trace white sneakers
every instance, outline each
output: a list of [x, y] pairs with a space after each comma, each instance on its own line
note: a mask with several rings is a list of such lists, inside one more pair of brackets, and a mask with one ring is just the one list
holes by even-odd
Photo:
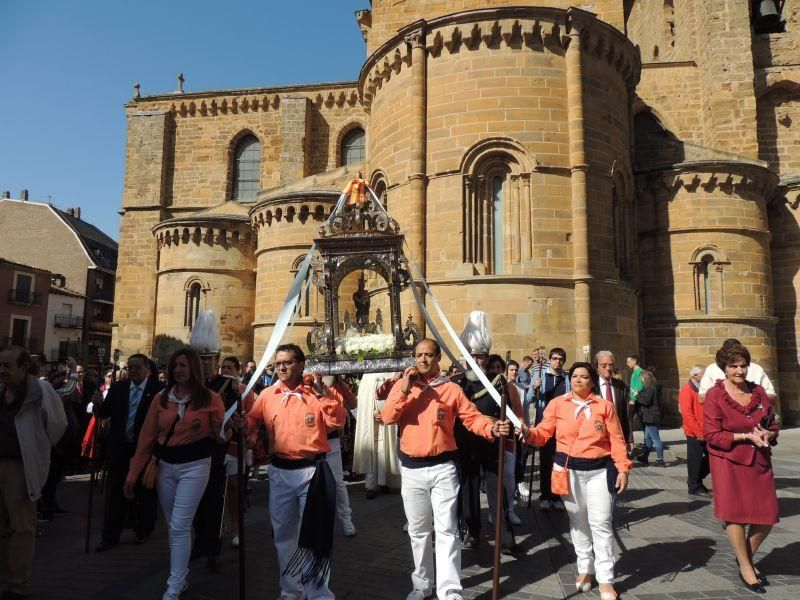
[[342, 526], [343, 532], [346, 537], [351, 537], [355, 536], [357, 532], [355, 527], [351, 520], [342, 521]]
[[426, 591], [418, 589], [413, 589], [406, 598], [406, 600], [425, 600], [432, 596], [432, 591]]
[[457, 592], [449, 592], [446, 596], [446, 600], [463, 600], [463, 598], [461, 594]]

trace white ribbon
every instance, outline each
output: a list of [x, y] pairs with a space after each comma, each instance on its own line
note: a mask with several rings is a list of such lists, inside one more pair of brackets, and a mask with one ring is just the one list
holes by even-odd
[[574, 397], [570, 397], [571, 402], [576, 405], [574, 416], [577, 421], [579, 415], [582, 409], [584, 412], [585, 420], [589, 420], [591, 417], [591, 409], [590, 407], [591, 397], [584, 401], [580, 401], [575, 399]]
[[[415, 262], [409, 256], [408, 260], [411, 279], [411, 287], [418, 305], [423, 314], [427, 324], [434, 336], [454, 363], [459, 362], [453, 356], [447, 345], [443, 343], [441, 335], [433, 323], [428, 312], [416, 287], [414, 278], [411, 269], [416, 268], [419, 273], [419, 281], [432, 303], [434, 308], [459, 352], [467, 362], [470, 368], [474, 372], [485, 389], [499, 406], [502, 402], [498, 392], [491, 384], [481, 368], [476, 363], [469, 352], [464, 346], [459, 337], [453, 329]], [[521, 424], [518, 418], [511, 410], [507, 410], [506, 415], [516, 428], [521, 429]], [[367, 186], [372, 198], [388, 217], [385, 209], [369, 186]]]
[[177, 408], [179, 419], [182, 420], [185, 413], [185, 409], [187, 405], [191, 400], [191, 394], [187, 394], [186, 396], [179, 400], [174, 394], [172, 388], [168, 395], [168, 401], [172, 403], [177, 404]]
[[[309, 284], [306, 280], [310, 265], [316, 246], [313, 242], [301, 264], [274, 326], [270, 339], [253, 375], [241, 395], [242, 399], [246, 397], [258, 380], [261, 374], [269, 363], [284, 336], [297, 317], [296, 306], [299, 301], [304, 284]], [[226, 424], [236, 410], [238, 403], [231, 406], [225, 414], [219, 435], [224, 438]], [[326, 224], [330, 222], [333, 216], [339, 211], [347, 195], [342, 193], [333, 211], [327, 219]]]

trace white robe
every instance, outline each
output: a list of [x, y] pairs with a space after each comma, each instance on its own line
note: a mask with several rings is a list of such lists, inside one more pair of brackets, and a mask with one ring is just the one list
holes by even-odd
[[397, 425], [386, 426], [375, 422], [374, 411], [382, 407], [383, 401], [378, 401], [376, 395], [378, 388], [388, 379], [392, 377], [394, 373], [368, 373], [363, 376], [359, 386], [354, 447], [353, 471], [361, 473], [378, 475], [378, 485], [386, 485], [390, 474], [400, 475], [400, 467], [397, 452]]

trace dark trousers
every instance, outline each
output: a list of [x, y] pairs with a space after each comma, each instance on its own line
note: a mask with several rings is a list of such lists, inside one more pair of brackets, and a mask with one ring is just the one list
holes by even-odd
[[525, 483], [525, 468], [530, 447], [519, 440], [516, 441], [515, 464], [515, 484]]
[[51, 448], [50, 465], [47, 479], [42, 489], [39, 504], [40, 510], [43, 515], [47, 517], [52, 517], [52, 513], [56, 506], [56, 493], [57, 485], [63, 480], [65, 464], [65, 455], [61, 448], [57, 447]]
[[[487, 456], [480, 457], [463, 455], [459, 469], [460, 483], [461, 508], [463, 523], [467, 533], [478, 539], [482, 530], [481, 507], [481, 493], [480, 488], [482, 472], [495, 474], [493, 478], [487, 478], [486, 494], [495, 496], [498, 490], [488, 482], [496, 483], [498, 474], [498, 462]], [[501, 534], [503, 543], [514, 543], [513, 531], [508, 516], [509, 508], [513, 499], [508, 499], [503, 485], [503, 513], [504, 517]], [[490, 507], [495, 503], [491, 502]]]
[[210, 557], [219, 555], [221, 548], [221, 532], [225, 498], [225, 487], [227, 479], [224, 462], [226, 451], [226, 445], [218, 445], [212, 454], [210, 471], [207, 486], [196, 511], [193, 523], [195, 538], [193, 554], [201, 556], [205, 555]]
[[126, 526], [132, 528], [137, 538], [145, 538], [152, 534], [154, 529], [157, 511], [157, 494], [155, 489], [146, 489], [138, 481], [134, 488], [134, 497], [131, 501], [123, 495], [123, 487], [128, 473], [130, 461], [135, 451], [135, 444], [126, 444], [124, 454], [120, 461], [110, 465], [108, 471], [107, 487], [102, 539], [104, 543], [115, 544], [119, 542], [122, 533]]
[[706, 445], [706, 441], [695, 437], [687, 436], [687, 474], [688, 492], [696, 492], [704, 488], [703, 479], [710, 473], [709, 464], [709, 457]]
[[[553, 501], [559, 497], [551, 493], [551, 478], [553, 467], [556, 444], [555, 436], [543, 446], [536, 448], [530, 446], [531, 456], [531, 470], [534, 467], [536, 450], [539, 454], [539, 472], [540, 492], [539, 499]], [[530, 490], [531, 495], [534, 490]]]

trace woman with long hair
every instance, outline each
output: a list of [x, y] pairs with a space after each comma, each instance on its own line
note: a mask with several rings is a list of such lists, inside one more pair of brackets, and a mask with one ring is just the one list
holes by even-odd
[[555, 435], [556, 443], [552, 482], [553, 492], [562, 495], [570, 521], [571, 537], [577, 557], [578, 578], [575, 583], [578, 592], [588, 592], [592, 587], [595, 576], [599, 584], [601, 600], [615, 600], [618, 596], [613, 586], [615, 557], [612, 518], [614, 494], [621, 493], [626, 489], [631, 462], [627, 456], [627, 447], [614, 405], [596, 395], [598, 375], [591, 363], [575, 362], [569, 370], [570, 392], [551, 401], [545, 409], [541, 423], [533, 429], [522, 426], [523, 439], [530, 444], [540, 447]]
[[643, 387], [637, 397], [637, 404], [640, 418], [645, 429], [645, 439], [642, 453], [637, 456], [637, 460], [645, 464], [649, 463], [649, 453], [655, 449], [658, 466], [665, 466], [664, 457], [664, 447], [660, 435], [660, 427], [662, 420], [662, 415], [660, 399], [660, 390], [652, 371], [645, 370], [639, 373]]
[[753, 557], [779, 519], [775, 481], [771, 463], [771, 445], [776, 445], [779, 428], [772, 405], [763, 387], [746, 380], [751, 355], [745, 346], [736, 344], [722, 347], [716, 354], [716, 364], [725, 373], [725, 379], [719, 381], [707, 392], [703, 406], [703, 428], [708, 450], [713, 486], [714, 513], [725, 525], [729, 542], [735, 554], [742, 583], [753, 592], [764, 593], [768, 581], [754, 565]]
[[215, 444], [227, 441], [218, 436], [224, 417], [224, 406], [221, 397], [206, 388], [200, 358], [194, 350], [186, 348], [174, 353], [169, 360], [167, 370], [167, 387], [154, 398], [142, 427], [137, 446], [124, 487], [126, 497], [132, 498], [134, 485], [150, 458], [155, 455], [159, 461], [156, 487], [169, 530], [170, 559], [171, 566], [167, 589], [161, 600], [176, 600], [187, 586], [188, 566], [191, 549], [191, 527], [195, 512], [205, 489], [209, 475], [211, 456]]

